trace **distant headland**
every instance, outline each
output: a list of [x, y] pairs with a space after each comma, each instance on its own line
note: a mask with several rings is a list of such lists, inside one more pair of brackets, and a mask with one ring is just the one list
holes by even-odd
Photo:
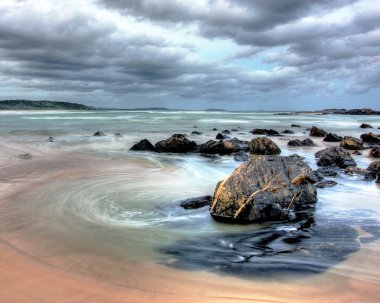
[[0, 102], [0, 110], [93, 110], [96, 108], [77, 103], [63, 102], [49, 101], [43, 100], [39, 101], [21, 100], [5, 100]]

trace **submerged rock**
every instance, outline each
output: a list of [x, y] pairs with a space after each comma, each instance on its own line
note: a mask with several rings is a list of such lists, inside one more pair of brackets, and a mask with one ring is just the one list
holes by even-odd
[[252, 139], [250, 143], [250, 152], [251, 154], [262, 155], [276, 155], [281, 153], [281, 151], [277, 144], [275, 143], [271, 140], [267, 138], [263, 137], [259, 137], [259, 138]]
[[329, 180], [325, 181], [318, 182], [314, 185], [318, 188], [321, 188], [332, 187], [337, 185], [337, 182], [332, 180]]
[[318, 174], [322, 175], [324, 177], [335, 177], [339, 176], [340, 170], [339, 168], [335, 166], [331, 167], [327, 166], [328, 167], [322, 167], [318, 168], [315, 172]]
[[50, 136], [47, 140], [49, 142], [55, 142], [55, 138]]
[[180, 202], [180, 206], [184, 208], [185, 209], [195, 209], [200, 208], [205, 206], [209, 206], [212, 198], [212, 196], [208, 195], [204, 195], [206, 196], [203, 196], [192, 198], [187, 199]]
[[366, 123], [362, 123], [360, 126], [360, 128], [373, 128], [373, 126], [370, 126], [372, 125]]
[[227, 134], [227, 135], [231, 134], [231, 131], [229, 130], [224, 130], [223, 129], [222, 134]]
[[249, 132], [255, 135], [260, 135], [277, 136], [281, 136], [280, 133], [275, 130], [271, 129], [253, 129], [253, 130]]
[[194, 151], [198, 145], [193, 141], [188, 140], [185, 135], [181, 134], [174, 134], [169, 138], [165, 140], [160, 141], [155, 144], [155, 148], [157, 152], [163, 153], [167, 152], [176, 153], [185, 153]]
[[361, 139], [366, 143], [375, 144], [380, 144], [380, 135], [370, 132], [361, 135]]
[[343, 148], [351, 150], [362, 150], [363, 148], [363, 141], [359, 139], [349, 136], [345, 136], [339, 145]]
[[29, 160], [33, 158], [33, 156], [29, 153], [24, 153], [26, 154], [22, 154], [18, 155], [18, 158], [25, 160]]
[[291, 130], [286, 130], [282, 131], [282, 134], [294, 134], [295, 132]]
[[244, 151], [238, 151], [240, 152], [233, 153], [234, 160], [239, 162], [243, 162], [248, 161], [250, 157], [249, 157], [248, 153], [247, 155]]
[[328, 133], [323, 140], [323, 141], [328, 142], [340, 142], [344, 139], [342, 137], [337, 135], [337, 134], [332, 133]]
[[315, 126], [312, 126], [311, 130], [310, 128], [310, 132], [309, 134], [310, 136], [321, 137], [325, 137], [327, 134], [328, 133], [324, 130]]
[[152, 143], [148, 140], [146, 139], [144, 139], [135, 144], [130, 148], [130, 150], [135, 151], [151, 151], [155, 152], [156, 150]]
[[337, 166], [341, 168], [345, 168], [351, 166], [356, 166], [356, 163], [349, 153], [342, 148], [337, 146], [335, 147], [331, 147], [321, 150], [314, 154], [317, 159], [317, 165], [320, 166]]
[[215, 219], [227, 222], [238, 223], [259, 222], [275, 220], [282, 220], [287, 218], [289, 210], [304, 208], [314, 204], [317, 200], [316, 190], [314, 184], [317, 180], [310, 168], [299, 157], [264, 156], [260, 156], [251, 159], [241, 165], [227, 178], [217, 183], [210, 209], [210, 213]]
[[295, 124], [291, 124], [291, 128], [292, 127], [300, 128], [302, 126]]
[[360, 176], [364, 177], [364, 180], [369, 181], [376, 179], [376, 173], [370, 170], [356, 167], [347, 167], [344, 171], [345, 174], [349, 175]]
[[100, 131], [96, 131], [93, 135], [94, 136], [106, 136], [106, 134], [105, 133]]
[[202, 135], [202, 132], [197, 131], [193, 131], [192, 130], [191, 135]]

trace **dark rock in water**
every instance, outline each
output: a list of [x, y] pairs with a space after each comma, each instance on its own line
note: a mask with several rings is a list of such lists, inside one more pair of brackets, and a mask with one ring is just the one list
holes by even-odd
[[357, 150], [354, 151], [350, 154], [355, 155], [362, 155], [362, 153]]
[[114, 136], [117, 137], [123, 137], [121, 133], [115, 133]]
[[151, 151], [155, 152], [156, 150], [154, 146], [153, 146], [151, 142], [146, 139], [144, 139], [135, 144], [130, 148], [130, 150], [135, 151]]
[[202, 135], [202, 132], [194, 131], [193, 132], [192, 130], [191, 135]]
[[250, 158], [248, 154], [247, 154], [243, 151], [238, 151], [240, 152], [233, 153], [234, 160], [240, 162], [244, 162], [249, 160]]
[[328, 166], [326, 167], [322, 167], [318, 168], [315, 172], [318, 174], [320, 174], [324, 177], [335, 177], [339, 176], [340, 170], [338, 167], [334, 166], [330, 167]]
[[106, 136], [106, 134], [100, 131], [96, 131], [93, 135], [94, 136]]
[[294, 134], [295, 132], [291, 130], [285, 130], [281, 133], [284, 134]]
[[323, 141], [328, 142], [340, 142], [344, 139], [342, 137], [337, 135], [337, 134], [332, 133], [328, 133], [323, 140]]
[[216, 137], [217, 140], [221, 140], [229, 138], [228, 137], [228, 136], [221, 133], [218, 133]]
[[226, 179], [218, 183], [215, 189], [213, 199], [210, 208], [210, 213], [216, 220], [234, 223], [262, 222], [264, 221], [283, 220], [287, 217], [290, 210], [305, 208], [314, 204], [317, 200], [316, 188], [314, 184], [317, 180], [310, 168], [299, 157], [260, 156], [251, 159], [241, 165]]
[[372, 125], [366, 123], [362, 123], [360, 126], [360, 128], [373, 128], [373, 126], [370, 126]]
[[252, 139], [250, 143], [250, 152], [251, 154], [262, 155], [277, 155], [281, 153], [281, 151], [277, 144], [275, 143], [271, 140], [267, 138], [263, 137], [259, 137], [259, 138]]
[[205, 154], [212, 154], [227, 155], [240, 151], [241, 149], [235, 142], [229, 141], [224, 141], [220, 140], [218, 141], [210, 140], [198, 146], [197, 151], [197, 152]]
[[367, 143], [376, 144], [380, 144], [380, 135], [370, 132], [368, 133], [362, 134], [360, 138], [365, 142]]
[[203, 196], [192, 198], [187, 199], [180, 202], [180, 206], [184, 208], [185, 209], [195, 209], [200, 208], [205, 206], [209, 206], [212, 198], [210, 195], [207, 195]]
[[380, 174], [380, 160], [378, 160], [373, 162], [368, 166], [367, 170], [371, 171], [375, 173], [379, 176]]
[[46, 140], [49, 142], [55, 142], [55, 141], [54, 137], [51, 137], [51, 136]]
[[302, 126], [295, 124], [291, 124], [291, 127], [295, 127], [300, 128]]
[[213, 128], [213, 131], [217, 131], [217, 128]]
[[330, 221], [321, 217], [317, 223], [310, 218], [296, 224], [294, 223], [288, 224], [284, 229], [284, 224], [278, 225], [265, 226], [257, 230], [222, 234], [209, 234], [199, 237], [177, 241], [161, 249], [169, 258], [164, 263], [169, 266], [189, 270], [207, 270], [221, 273], [258, 279], [263, 278], [274, 278], [282, 275], [287, 276], [318, 274], [347, 259], [348, 255], [360, 249], [357, 231], [345, 223], [335, 219]]
[[184, 153], [191, 152], [195, 150], [197, 146], [197, 144], [193, 141], [188, 140], [185, 135], [181, 134], [174, 134], [169, 138], [165, 140], [160, 141], [155, 144], [156, 151], [162, 153], [166, 152], [177, 153]]
[[298, 139], [294, 139], [289, 141], [287, 145], [290, 146], [296, 147], [303, 146], [315, 146], [315, 143], [310, 139], [309, 138], [302, 140]]
[[361, 168], [353, 167], [347, 167], [344, 171], [345, 174], [350, 175], [354, 175], [363, 176], [364, 178], [364, 180], [369, 181], [376, 179], [376, 173], [370, 170]]
[[344, 148], [338, 147], [331, 147], [319, 151], [315, 153], [315, 157], [319, 160], [317, 160], [317, 165], [320, 166], [333, 166], [335, 165], [341, 168], [345, 168], [351, 166], [356, 166], [356, 163], [348, 152], [343, 149]]
[[280, 133], [275, 130], [271, 129], [253, 129], [253, 130], [249, 132], [255, 135], [260, 135], [277, 136], [281, 136]]
[[223, 129], [222, 134], [230, 134], [232, 133], [228, 130], [224, 130]]
[[380, 147], [375, 147], [371, 149], [370, 154], [371, 157], [380, 157]]
[[321, 137], [325, 137], [327, 134], [328, 133], [324, 130], [315, 126], [312, 126], [311, 130], [310, 128], [310, 132], [309, 134], [310, 136]]
[[317, 188], [321, 188], [332, 187], [338, 184], [336, 183], [338, 182], [331, 180], [326, 180], [328, 181], [324, 181], [315, 183], [315, 185]]
[[238, 131], [238, 129], [231, 129], [231, 131], [235, 131], [234, 132]]
[[239, 147], [242, 151], [249, 152], [250, 148], [250, 143], [249, 141], [241, 140], [236, 137], [233, 138], [228, 140], [227, 141], [235, 144], [239, 146]]
[[195, 126], [194, 124], [193, 128], [197, 128], [196, 124]]
[[343, 148], [351, 150], [362, 150], [363, 148], [363, 141], [359, 139], [349, 136], [345, 136], [339, 145]]
[[21, 154], [17, 157], [24, 160], [29, 160], [33, 158], [33, 156], [31, 154], [27, 153], [23, 154]]

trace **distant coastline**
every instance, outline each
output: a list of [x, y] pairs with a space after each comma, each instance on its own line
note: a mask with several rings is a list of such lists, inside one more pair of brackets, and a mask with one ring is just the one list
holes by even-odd
[[[0, 110], [74, 110], [83, 111], [110, 110], [121, 111], [125, 110], [134, 111], [144, 110], [161, 111], [187, 111], [190, 109], [171, 109], [163, 107], [153, 107], [131, 108], [121, 108], [93, 107], [78, 103], [55, 101], [42, 100], [38, 101], [24, 100], [4, 100], [0, 102]], [[380, 111], [366, 108], [362, 108], [360, 109], [328, 109], [309, 111], [280, 111], [282, 110], [275, 111], [271, 110], [265, 111], [261, 110], [257, 110], [257, 112], [276, 112], [277, 115], [306, 115], [310, 114], [321, 115], [335, 114], [348, 115], [380, 115]], [[203, 111], [217, 111], [224, 112], [231, 110], [219, 109], [204, 109]], [[238, 112], [252, 112], [255, 110], [238, 110]]]

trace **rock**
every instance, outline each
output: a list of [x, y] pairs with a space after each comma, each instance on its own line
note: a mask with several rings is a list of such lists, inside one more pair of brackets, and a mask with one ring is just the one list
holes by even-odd
[[366, 123], [362, 123], [360, 126], [360, 128], [373, 128], [373, 126], [370, 126], [372, 125]]
[[263, 221], [282, 220], [286, 218], [290, 210], [307, 208], [317, 201], [317, 195], [315, 185], [316, 179], [310, 168], [299, 157], [264, 156], [257, 156], [242, 164], [227, 178], [217, 184], [210, 208], [211, 215], [217, 220], [234, 223], [263, 222]]
[[185, 209], [195, 209], [200, 208], [205, 206], [209, 206], [212, 198], [212, 196], [208, 195], [204, 195], [206, 196], [203, 196], [192, 198], [187, 199], [180, 202], [180, 206], [184, 208]]
[[49, 142], [55, 142], [55, 141], [54, 137], [51, 137], [51, 136], [46, 140]]
[[275, 130], [271, 129], [253, 129], [253, 130], [249, 132], [255, 135], [260, 135], [277, 136], [281, 136], [280, 133]]
[[191, 135], [202, 135], [202, 132], [194, 131], [193, 132], [192, 130]]
[[337, 135], [337, 134], [332, 133], [328, 133], [323, 140], [323, 141], [328, 142], [341, 142], [343, 138], [342, 137]]
[[217, 131], [217, 128], [213, 128], [213, 131]]
[[240, 162], [244, 162], [249, 160], [250, 159], [249, 154], [248, 156], [245, 152], [241, 150], [241, 151], [234, 153], [233, 154], [234, 160]]
[[231, 131], [237, 132], [239, 130], [237, 129], [231, 129]]
[[114, 136], [117, 137], [123, 137], [121, 133], [115, 133]]
[[284, 134], [294, 134], [295, 132], [291, 130], [285, 130], [281, 133]]
[[372, 148], [370, 151], [370, 154], [368, 154], [372, 157], [380, 157], [380, 147], [374, 147], [376, 148]]
[[336, 183], [338, 182], [331, 180], [326, 180], [328, 181], [324, 181], [315, 183], [315, 186], [318, 188], [332, 187], [338, 184]]
[[130, 148], [130, 150], [135, 151], [151, 151], [155, 152], [156, 150], [152, 143], [148, 140], [146, 139], [144, 139], [135, 144]]
[[217, 140], [221, 140], [226, 139], [229, 137], [221, 133], [218, 133], [216, 137]]
[[373, 162], [368, 166], [367, 170], [370, 171], [371, 171], [377, 174], [378, 175], [380, 175], [380, 160], [378, 160]]
[[354, 151], [350, 153], [353, 155], [362, 155], [362, 153], [357, 150]]
[[294, 139], [289, 141], [287, 145], [290, 146], [296, 147], [301, 146], [315, 146], [315, 143], [310, 139], [309, 138], [302, 140], [298, 139]]
[[343, 172], [348, 175], [356, 175], [363, 176], [364, 178], [364, 180], [368, 181], [376, 179], [376, 173], [367, 169], [360, 168], [354, 167], [347, 167]]
[[367, 143], [376, 144], [380, 144], [380, 136], [379, 134], [375, 134], [371, 132], [363, 134], [362, 134], [360, 138], [365, 142]]
[[106, 136], [106, 134], [100, 131], [96, 131], [93, 135], [94, 136]]
[[210, 140], [198, 146], [197, 151], [197, 152], [205, 154], [212, 154], [227, 155], [240, 151], [241, 149], [235, 142], [231, 141], [224, 141], [220, 140], [218, 141]]
[[291, 127], [295, 127], [300, 128], [302, 126], [295, 124], [291, 124]]
[[242, 151], [249, 152], [250, 150], [250, 142], [248, 141], [241, 140], [236, 137], [233, 138], [226, 141], [228, 141], [235, 144], [239, 146], [239, 147]]
[[311, 130], [310, 128], [310, 132], [309, 134], [310, 136], [321, 137], [325, 137], [327, 134], [328, 133], [324, 130], [315, 126], [312, 126]]
[[349, 153], [342, 148], [337, 146], [335, 147], [331, 147], [321, 150], [314, 154], [317, 159], [317, 165], [320, 166], [333, 166], [335, 165], [341, 168], [345, 168], [351, 166], [356, 166], [356, 162], [353, 159]]
[[33, 156], [29, 153], [24, 153], [26, 154], [22, 154], [18, 155], [18, 158], [25, 160], [29, 160], [33, 158]]
[[339, 145], [343, 148], [351, 150], [362, 150], [363, 148], [363, 141], [359, 139], [349, 136], [345, 136]]
[[281, 153], [281, 151], [277, 144], [275, 143], [271, 140], [267, 138], [263, 137], [259, 137], [259, 138], [252, 139], [250, 143], [250, 152], [251, 154], [262, 155], [276, 155]]
[[319, 168], [315, 171], [314, 172], [323, 176], [324, 177], [336, 177], [338, 176], [340, 171], [339, 168], [334, 166], [335, 167], [321, 167]]
[[230, 134], [232, 133], [228, 130], [224, 130], [223, 129], [222, 134]]
[[155, 147], [156, 151], [162, 153], [162, 152], [183, 153], [191, 152], [195, 150], [197, 146], [197, 144], [193, 141], [188, 140], [185, 135], [181, 134], [174, 134], [169, 138], [165, 140], [160, 141], [155, 144]]

